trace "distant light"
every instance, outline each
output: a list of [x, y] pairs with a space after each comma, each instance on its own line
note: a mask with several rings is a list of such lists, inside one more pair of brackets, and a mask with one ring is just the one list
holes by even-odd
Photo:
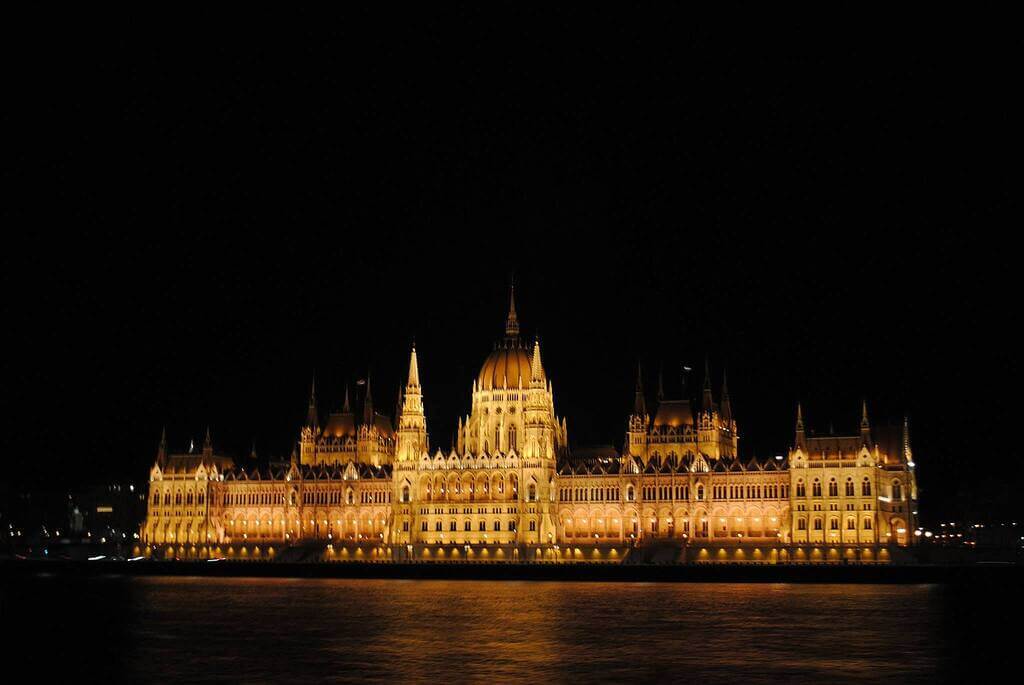
[[781, 461], [783, 458], [783, 456], [781, 455], [777, 455], [776, 454], [775, 459]]
[[106, 556], [104, 555], [100, 555], [98, 556], [89, 557], [88, 560], [90, 561], [96, 561], [101, 560], [106, 558]]

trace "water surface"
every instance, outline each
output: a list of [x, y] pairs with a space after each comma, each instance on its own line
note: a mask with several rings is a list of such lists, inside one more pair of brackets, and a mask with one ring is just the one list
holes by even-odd
[[114, 577], [72, 581], [45, 576], [29, 581], [4, 581], [2, 604], [5, 624], [20, 628], [8, 642], [19, 659], [35, 662], [38, 675], [69, 675], [91, 681], [162, 682], [407, 681], [674, 681], [774, 683], [794, 682], [893, 682], [955, 680], [971, 669], [1013, 656], [993, 647], [989, 597], [943, 586], [598, 583]]

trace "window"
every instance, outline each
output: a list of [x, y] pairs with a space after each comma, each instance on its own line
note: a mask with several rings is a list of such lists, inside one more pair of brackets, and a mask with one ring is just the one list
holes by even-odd
[[871, 486], [869, 478], [865, 477], [862, 483], [862, 496], [871, 496]]
[[847, 530], [855, 530], [855, 519], [851, 517], [850, 516], [847, 520]]
[[409, 530], [409, 522], [407, 521], [403, 521], [403, 525], [402, 528], [403, 532], [408, 532]]
[[818, 531], [822, 530], [822, 522], [821, 518], [815, 518], [814, 521], [814, 530]]
[[501, 522], [497, 520], [495, 520], [493, 526], [493, 530], [496, 531], [500, 531], [501, 529]]
[[159, 493], [157, 491], [153, 496], [153, 504], [155, 505], [159, 505], [160, 501]]
[[486, 522], [481, 520], [479, 523], [479, 531], [486, 531]]
[[850, 497], [854, 496], [855, 492], [854, 484], [852, 479], [847, 479], [845, 486], [845, 496]]
[[829, 528], [834, 531], [839, 529], [839, 522], [837, 518], [830, 518], [830, 524]]
[[870, 518], [865, 518], [864, 520], [864, 524], [863, 528], [866, 530], [871, 530], [872, 528], [872, 519]]
[[821, 497], [822, 493], [821, 484], [816, 478], [812, 485], [812, 496], [817, 497]]
[[807, 523], [805, 518], [800, 518], [797, 523], [798, 525], [797, 526], [798, 530], [802, 531], [806, 531], [807, 527]]
[[796, 488], [796, 495], [799, 497], [806, 497], [805, 486], [802, 480], [798, 482]]
[[838, 496], [838, 485], [835, 479], [831, 479], [829, 483], [828, 490], [830, 497], [834, 497]]
[[469, 532], [467, 531], [471, 531], [471, 524], [470, 520], [465, 520], [464, 523], [464, 531]]
[[450, 531], [454, 533], [457, 529], [457, 522], [453, 520], [450, 523]]
[[421, 526], [421, 531], [426, 532], [428, 529], [428, 525], [427, 521], [422, 521]]
[[698, 484], [697, 491], [697, 499], [699, 500], [703, 500], [704, 498], [704, 487], [702, 484]]
[[894, 480], [892, 486], [892, 499], [895, 501], [900, 501], [903, 499], [902, 495], [902, 491], [901, 482]]
[[514, 425], [509, 428], [509, 447], [511, 451], [517, 449], [516, 428]]
[[410, 489], [408, 485], [404, 485], [402, 489], [401, 501], [404, 503], [408, 503], [410, 500]]
[[534, 531], [536, 530], [536, 523], [534, 520], [530, 520], [529, 523], [529, 531], [533, 532]]
[[442, 531], [442, 523], [440, 520], [435, 523], [435, 531], [438, 532]]
[[534, 483], [530, 483], [528, 487], [528, 501], [532, 502], [536, 500], [536, 486]]

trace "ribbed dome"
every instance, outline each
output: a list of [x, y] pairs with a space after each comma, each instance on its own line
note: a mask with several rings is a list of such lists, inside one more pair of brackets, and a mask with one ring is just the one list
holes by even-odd
[[518, 387], [521, 375], [524, 387], [529, 385], [531, 377], [531, 358], [529, 352], [516, 342], [512, 342], [496, 349], [485, 360], [478, 377], [479, 389], [488, 390], [507, 387], [512, 388]]

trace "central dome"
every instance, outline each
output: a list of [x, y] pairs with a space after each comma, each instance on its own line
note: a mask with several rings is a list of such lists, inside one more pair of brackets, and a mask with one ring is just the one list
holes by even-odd
[[499, 389], [507, 387], [514, 388], [518, 387], [521, 375], [524, 387], [529, 384], [531, 377], [531, 358], [526, 349], [519, 345], [518, 341], [513, 341], [497, 348], [486, 358], [478, 377], [478, 386], [480, 390], [486, 390]]

